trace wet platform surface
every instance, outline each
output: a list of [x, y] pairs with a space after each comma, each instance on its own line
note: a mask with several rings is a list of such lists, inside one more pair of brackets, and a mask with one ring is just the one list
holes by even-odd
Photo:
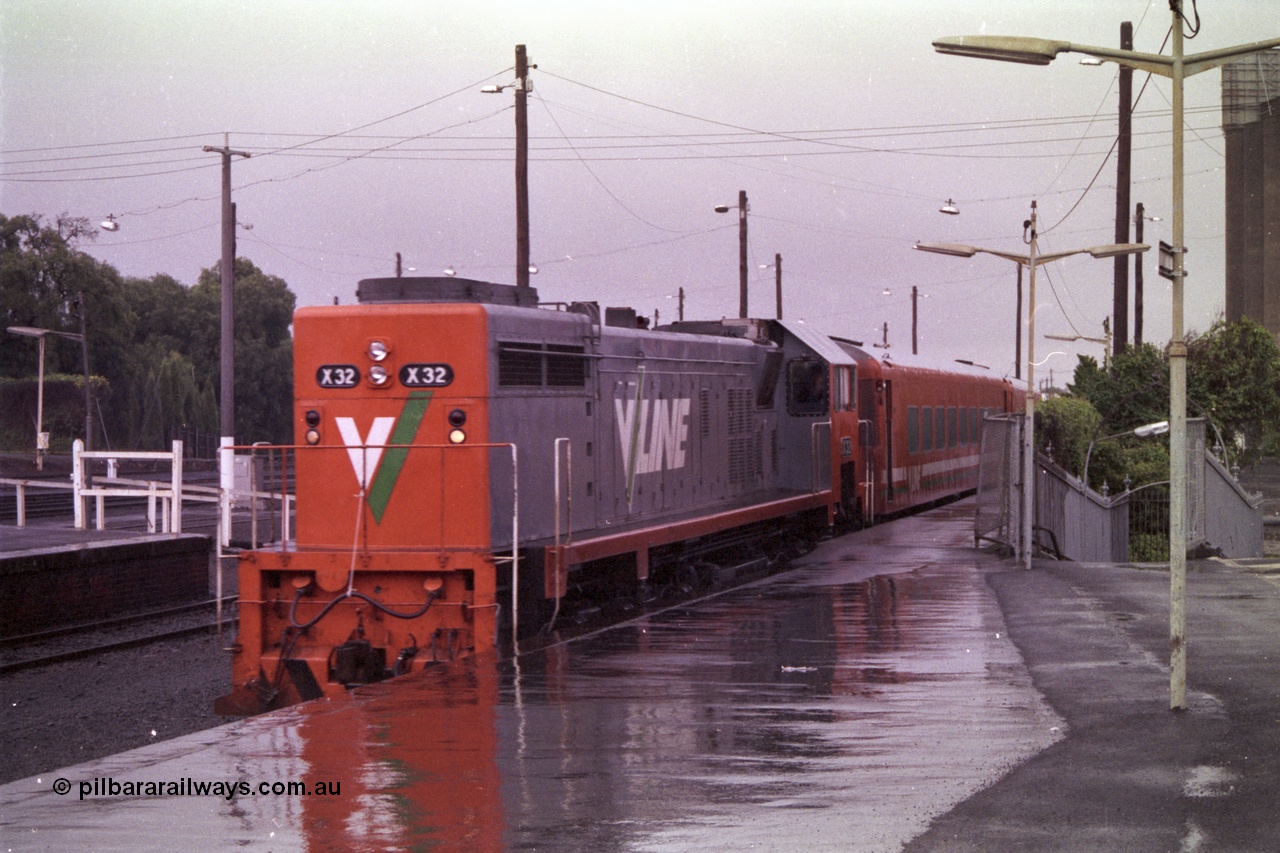
[[[1225, 693], [1196, 692], [1192, 710], [1176, 716], [1165, 710], [1158, 653], [1161, 572], [1051, 565], [1029, 573], [972, 548], [970, 506], [960, 504], [828, 542], [784, 575], [508, 660], [473, 660], [363, 690], [350, 702], [313, 703], [0, 787], [0, 841], [6, 849], [168, 850], [187, 843], [202, 849], [321, 850], [834, 850], [1251, 849], [1186, 846], [1197, 839], [1267, 840], [1269, 836], [1222, 817], [1228, 804], [1275, 814], [1275, 753], [1244, 767], [1227, 765], [1235, 743], [1222, 729], [1236, 702], [1253, 709], [1254, 739], [1280, 712], [1231, 678], [1232, 666], [1211, 664]], [[1211, 602], [1248, 601], [1259, 631], [1277, 607], [1274, 584], [1260, 575], [1211, 567], [1199, 587]], [[1243, 658], [1234, 666], [1256, 669], [1252, 646], [1235, 636], [1227, 649]]]

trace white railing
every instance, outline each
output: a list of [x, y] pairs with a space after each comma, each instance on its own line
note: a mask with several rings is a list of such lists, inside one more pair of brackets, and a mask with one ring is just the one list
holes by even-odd
[[0, 478], [0, 486], [11, 486], [15, 488], [15, 498], [16, 526], [21, 527], [26, 527], [26, 498], [28, 489], [73, 490], [73, 485], [69, 482], [41, 479], [22, 479]]
[[[183, 475], [183, 446], [181, 441], [173, 441], [171, 451], [85, 451], [83, 440], [77, 439], [73, 442], [72, 476], [74, 522], [76, 529], [85, 529], [87, 525], [86, 498], [95, 498], [95, 528], [102, 531], [105, 526], [105, 499], [109, 497], [139, 498], [146, 497], [148, 505], [148, 532], [156, 532], [156, 505], [161, 504], [161, 533], [180, 533], [182, 529]], [[112, 473], [120, 460], [168, 461], [171, 467], [169, 484], [164, 488], [160, 481], [140, 481], [124, 480], [111, 476], [98, 482], [89, 476], [87, 460], [104, 459], [108, 461], [108, 468]]]

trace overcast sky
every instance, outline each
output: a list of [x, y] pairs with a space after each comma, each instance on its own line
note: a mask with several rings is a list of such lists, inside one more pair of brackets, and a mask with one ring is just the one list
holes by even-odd
[[[965, 260], [912, 251], [913, 241], [951, 241], [1022, 251], [1022, 224], [1037, 199], [1044, 251], [1089, 247], [1114, 240], [1117, 66], [1086, 67], [1070, 54], [1043, 68], [941, 56], [929, 44], [939, 36], [985, 33], [1044, 37], [1118, 47], [1121, 21], [1133, 21], [1137, 51], [1159, 52], [1171, 25], [1167, 0], [854, 0], [627, 2], [279, 2], [4, 0], [0, 7], [0, 213], [115, 217], [121, 226], [83, 248], [130, 276], [169, 274], [188, 285], [220, 256], [220, 158], [200, 148], [229, 144], [254, 156], [233, 164], [240, 255], [287, 281], [303, 305], [353, 301], [358, 279], [393, 275], [396, 251], [421, 276], [452, 268], [461, 276], [514, 284], [513, 95], [480, 93], [482, 85], [511, 83], [515, 44], [527, 44], [534, 86], [529, 102], [532, 281], [544, 301], [595, 300], [674, 320], [681, 286], [689, 318], [735, 316], [738, 302], [738, 221], [713, 209], [750, 195], [751, 314], [773, 315], [774, 253], [783, 254], [785, 314], [836, 335], [873, 342], [886, 321], [894, 350], [910, 352], [910, 286], [920, 287], [920, 353], [945, 359], [969, 358], [1012, 375], [1016, 266], [988, 255]], [[1205, 329], [1223, 308], [1223, 148], [1218, 70], [1187, 80], [1188, 327]], [[1055, 263], [1038, 282], [1037, 333], [1099, 335], [1110, 311], [1112, 263], [1082, 256]], [[1165, 221], [1146, 223], [1147, 242], [1170, 238], [1170, 93], [1166, 79], [1147, 84], [1135, 118], [1132, 199]], [[1200, 0], [1201, 31], [1185, 48], [1190, 53], [1280, 36], [1274, 0]], [[1164, 344], [1170, 329], [1169, 289], [1147, 258], [1146, 338]], [[1074, 367], [1076, 351], [1101, 355], [1101, 346], [1037, 340], [1037, 356], [1060, 379]], [[937, 212], [951, 198], [960, 216]]]

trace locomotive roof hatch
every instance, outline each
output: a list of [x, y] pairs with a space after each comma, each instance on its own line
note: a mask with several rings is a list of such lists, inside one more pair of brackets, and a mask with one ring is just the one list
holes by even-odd
[[363, 279], [358, 282], [357, 299], [360, 304], [393, 303], [456, 303], [463, 302], [536, 308], [538, 304], [538, 294], [536, 288], [514, 286], [455, 277], [390, 277]]

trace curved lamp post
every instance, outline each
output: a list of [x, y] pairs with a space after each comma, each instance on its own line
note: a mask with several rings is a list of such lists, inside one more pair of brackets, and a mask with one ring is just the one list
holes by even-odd
[[1168, 433], [1170, 428], [1170, 423], [1166, 420], [1144, 425], [1133, 429], [1105, 436], [1091, 440], [1088, 446], [1082, 477], [1082, 482], [1088, 488], [1088, 472], [1092, 451], [1095, 445], [1104, 441], [1125, 436], [1132, 435], [1141, 438], [1147, 438]]
[[1182, 0], [1170, 0], [1172, 23], [1172, 56], [1167, 56], [1046, 39], [981, 35], [941, 38], [932, 43], [939, 53], [1035, 65], [1048, 65], [1060, 52], [1080, 53], [1172, 79], [1172, 262], [1167, 276], [1172, 280], [1172, 331], [1168, 351], [1170, 366], [1170, 490], [1171, 512], [1170, 535], [1170, 644], [1171, 650], [1170, 709], [1186, 709], [1186, 663], [1185, 608], [1187, 463], [1186, 444], [1186, 347], [1184, 335], [1184, 190], [1184, 78], [1226, 64], [1234, 59], [1280, 45], [1278, 38], [1184, 56]]
[[1030, 230], [1029, 252], [1025, 254], [952, 243], [918, 243], [913, 247], [917, 250], [967, 258], [979, 253], [991, 254], [1027, 267], [1029, 271], [1029, 292], [1027, 367], [1027, 394], [1025, 404], [1023, 479], [1023, 512], [1020, 550], [1024, 566], [1030, 570], [1033, 549], [1034, 483], [1034, 420], [1035, 386], [1034, 382], [1035, 304], [1036, 270], [1040, 264], [1079, 254], [1089, 254], [1095, 258], [1107, 258], [1143, 252], [1150, 248], [1144, 244], [1111, 244], [1087, 248], [1041, 254], [1038, 249], [1036, 225], [1036, 201], [1031, 204], [1031, 219], [1026, 223]]

